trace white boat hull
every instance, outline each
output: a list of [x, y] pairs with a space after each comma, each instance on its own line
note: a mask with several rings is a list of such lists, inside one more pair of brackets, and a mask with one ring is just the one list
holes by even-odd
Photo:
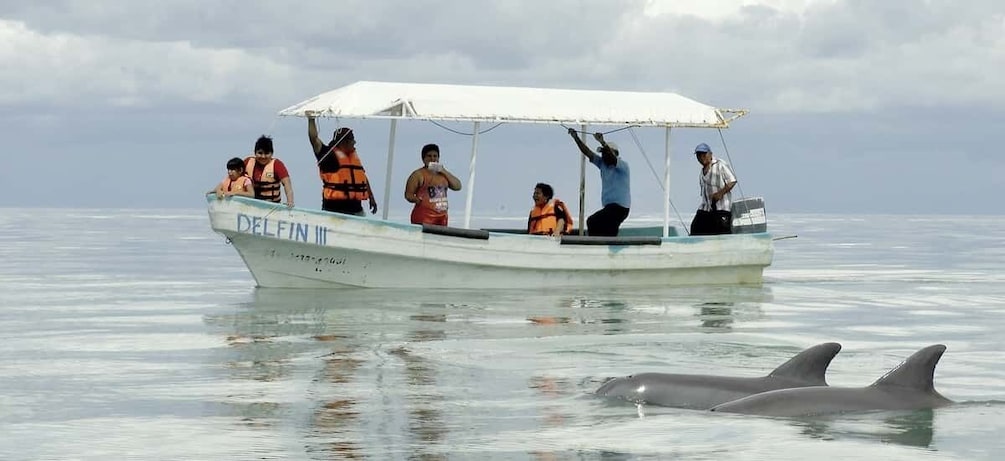
[[659, 245], [564, 245], [554, 238], [494, 232], [484, 239], [424, 233], [420, 226], [283, 206], [241, 197], [219, 200], [209, 196], [209, 215], [212, 229], [227, 237], [241, 256], [259, 286], [284, 288], [353, 287], [435, 288], [515, 288], [761, 284], [763, 268], [771, 264], [774, 249], [771, 236], [765, 233], [716, 236], [663, 238]]

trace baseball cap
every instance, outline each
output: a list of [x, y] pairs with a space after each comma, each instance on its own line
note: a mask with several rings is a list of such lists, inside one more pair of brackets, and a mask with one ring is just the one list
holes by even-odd
[[695, 148], [695, 153], [707, 153], [711, 152], [711, 150], [708, 145], [704, 143], [699, 143]]

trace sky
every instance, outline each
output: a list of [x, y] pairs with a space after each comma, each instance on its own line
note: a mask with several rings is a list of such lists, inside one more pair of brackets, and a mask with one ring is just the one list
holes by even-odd
[[[680, 129], [673, 131], [671, 191], [674, 207], [687, 219], [699, 203], [694, 145], [704, 141], [734, 166], [742, 196], [764, 196], [769, 213], [1005, 214], [1001, 191], [1005, 188], [1005, 3], [998, 0], [715, 0], [691, 1], [443, 0], [219, 1], [38, 0], [0, 2], [0, 132], [3, 136], [0, 207], [202, 208], [205, 193], [224, 177], [227, 158], [248, 156], [260, 134], [273, 136], [277, 155], [290, 169], [299, 207], [320, 207], [320, 185], [303, 118], [276, 116], [277, 111], [320, 93], [362, 80], [639, 91], [674, 92], [716, 107], [750, 110], [727, 130]], [[480, 137], [472, 208], [481, 215], [526, 216], [534, 183], [547, 181], [572, 208], [578, 208], [579, 154], [562, 127], [504, 125]], [[406, 217], [411, 206], [402, 198], [405, 178], [421, 164], [420, 147], [429, 141], [441, 145], [441, 161], [469, 187], [470, 139], [425, 122], [400, 122], [388, 198], [384, 196], [388, 127], [387, 120], [338, 120], [355, 129], [359, 150], [382, 208], [388, 204], [392, 217]], [[640, 150], [627, 130], [609, 134], [632, 169], [633, 215], [662, 214], [663, 130], [639, 130]], [[587, 168], [586, 213], [599, 208], [599, 174]], [[452, 215], [465, 208], [467, 190], [450, 195]], [[337, 121], [321, 120], [322, 137], [328, 139]], [[470, 132], [470, 125], [451, 125], [454, 130]]]

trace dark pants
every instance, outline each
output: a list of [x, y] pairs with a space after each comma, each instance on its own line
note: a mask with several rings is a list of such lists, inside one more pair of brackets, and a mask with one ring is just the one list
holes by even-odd
[[607, 236], [612, 237], [618, 235], [619, 227], [629, 214], [629, 209], [615, 204], [609, 204], [604, 207], [587, 218], [587, 234], [590, 236]]
[[326, 211], [344, 214], [362, 216], [366, 216], [362, 206], [362, 202], [358, 200], [334, 200], [322, 199], [322, 209]]
[[731, 234], [732, 217], [730, 212], [721, 210], [713, 211], [698, 210], [691, 224], [690, 235], [708, 235]]

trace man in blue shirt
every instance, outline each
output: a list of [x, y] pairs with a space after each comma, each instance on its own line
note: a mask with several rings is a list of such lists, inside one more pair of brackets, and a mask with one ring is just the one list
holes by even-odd
[[590, 216], [587, 220], [588, 236], [617, 236], [621, 223], [629, 216], [630, 202], [630, 170], [627, 162], [619, 157], [619, 152], [616, 144], [605, 141], [602, 133], [595, 133], [594, 137], [601, 144], [597, 150], [601, 155], [596, 154], [579, 138], [575, 129], [569, 128], [568, 132], [572, 137], [583, 154], [588, 158], [590, 162], [598, 167], [601, 177], [602, 186], [601, 199], [603, 208]]

